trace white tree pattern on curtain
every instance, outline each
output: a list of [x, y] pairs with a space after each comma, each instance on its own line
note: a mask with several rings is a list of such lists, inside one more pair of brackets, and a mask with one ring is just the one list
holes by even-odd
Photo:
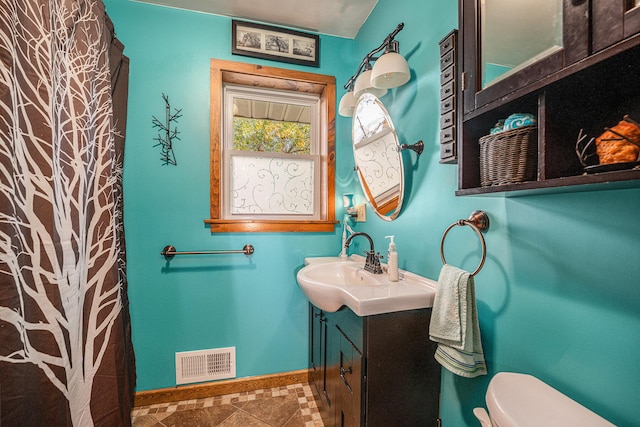
[[8, 370], [7, 364], [30, 364], [37, 367], [68, 402], [68, 416], [74, 426], [93, 426], [95, 421], [91, 411], [92, 390], [122, 306], [123, 279], [118, 270], [120, 251], [117, 236], [118, 205], [114, 187], [120, 170], [115, 159], [108, 46], [112, 39], [104, 31], [105, 15], [101, 0], [66, 0], [55, 1], [14, 0], [1, 2], [0, 11], [0, 213], [0, 327], [0, 366]]

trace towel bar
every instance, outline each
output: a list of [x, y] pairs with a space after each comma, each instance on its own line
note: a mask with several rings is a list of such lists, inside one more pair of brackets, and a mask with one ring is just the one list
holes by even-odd
[[475, 276], [482, 268], [486, 259], [486, 245], [482, 233], [489, 229], [489, 218], [485, 212], [477, 210], [470, 215], [468, 219], [461, 219], [451, 224], [445, 231], [441, 239], [440, 250], [441, 258], [444, 265], [446, 261], [444, 253], [444, 241], [449, 231], [456, 226], [470, 226], [476, 233], [481, 241], [482, 249], [482, 255], [481, 260], [478, 266], [471, 274], [471, 276]]
[[224, 250], [202, 251], [195, 251], [177, 252], [175, 247], [173, 245], [169, 245], [165, 246], [163, 250], [160, 254], [164, 256], [168, 260], [172, 259], [176, 255], [211, 255], [226, 254], [243, 253], [248, 256], [254, 253], [254, 247], [250, 244], [246, 244], [242, 250]]

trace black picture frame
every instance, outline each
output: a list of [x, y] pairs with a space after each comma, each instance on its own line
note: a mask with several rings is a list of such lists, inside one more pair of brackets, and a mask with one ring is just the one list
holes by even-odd
[[314, 67], [319, 67], [319, 46], [320, 40], [318, 35], [311, 34], [283, 28], [248, 22], [232, 20], [232, 54]]

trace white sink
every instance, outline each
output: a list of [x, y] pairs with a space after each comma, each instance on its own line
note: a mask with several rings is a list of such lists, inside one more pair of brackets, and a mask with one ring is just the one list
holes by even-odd
[[437, 285], [437, 282], [412, 273], [400, 270], [401, 279], [397, 282], [389, 282], [387, 274], [373, 274], [364, 270], [364, 257], [353, 255], [347, 258], [333, 257], [305, 258], [305, 266], [297, 273], [297, 280], [300, 287], [310, 302], [317, 307], [328, 312], [335, 312], [343, 306], [348, 306], [357, 316], [365, 316], [400, 311], [432, 307]]

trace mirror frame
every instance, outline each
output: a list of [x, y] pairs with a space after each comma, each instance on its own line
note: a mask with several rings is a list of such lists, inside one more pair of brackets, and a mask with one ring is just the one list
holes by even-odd
[[[369, 204], [374, 212], [382, 219], [386, 221], [392, 221], [400, 215], [403, 206], [405, 185], [404, 168], [404, 162], [396, 130], [392, 120], [387, 110], [381, 100], [372, 94], [367, 93], [363, 95], [357, 100], [354, 111], [352, 123], [352, 145], [355, 167], [362, 190]], [[357, 164], [356, 145], [354, 136], [357, 120], [356, 116], [361, 102], [373, 99], [384, 115], [390, 130], [389, 134], [393, 136], [393, 140], [395, 144], [395, 150], [398, 156], [400, 181], [398, 195], [387, 201], [379, 205], [376, 202], [370, 191], [361, 169]]]

